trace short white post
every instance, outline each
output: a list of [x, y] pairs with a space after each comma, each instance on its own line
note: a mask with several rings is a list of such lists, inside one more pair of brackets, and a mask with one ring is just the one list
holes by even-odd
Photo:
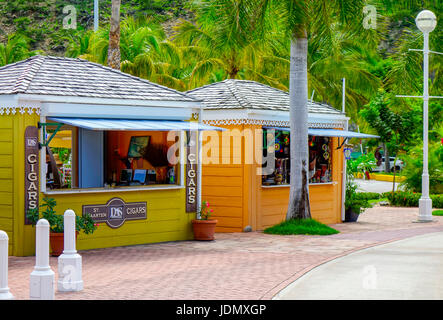
[[39, 300], [54, 300], [54, 273], [49, 265], [49, 231], [50, 227], [49, 222], [45, 219], [41, 219], [37, 222], [36, 229], [36, 264], [30, 278], [30, 299]]
[[13, 295], [10, 292], [8, 286], [8, 243], [9, 239], [7, 233], [1, 230], [0, 231], [0, 300], [7, 300], [14, 299]]
[[73, 210], [66, 210], [64, 214], [64, 251], [58, 258], [58, 291], [80, 291], [83, 289], [82, 270], [82, 259], [76, 250], [76, 238], [75, 236], [76, 216]]

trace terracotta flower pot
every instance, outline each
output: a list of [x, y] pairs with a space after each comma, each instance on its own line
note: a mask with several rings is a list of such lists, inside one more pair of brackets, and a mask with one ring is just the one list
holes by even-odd
[[215, 233], [215, 229], [216, 223], [219, 221], [212, 219], [208, 219], [210, 220], [192, 220], [192, 223], [194, 235], [194, 239], [197, 240], [206, 240], [206, 241], [215, 239], [214, 235]]
[[[51, 252], [51, 256], [56, 257], [60, 256], [63, 252], [64, 248], [64, 233], [58, 233], [50, 232], [50, 240]], [[75, 235], [77, 240], [78, 231], [76, 231]]]

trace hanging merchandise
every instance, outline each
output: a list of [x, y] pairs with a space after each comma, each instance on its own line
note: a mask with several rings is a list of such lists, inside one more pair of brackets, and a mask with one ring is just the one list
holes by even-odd
[[289, 145], [289, 141], [290, 143], [289, 138], [289, 137], [287, 134], [284, 139], [284, 143], [286, 146]]
[[283, 147], [279, 139], [277, 137], [275, 140], [275, 150], [276, 154], [278, 152], [280, 152], [278, 153], [283, 152]]
[[314, 141], [315, 137], [311, 137], [309, 141], [309, 147], [313, 147], [314, 145]]

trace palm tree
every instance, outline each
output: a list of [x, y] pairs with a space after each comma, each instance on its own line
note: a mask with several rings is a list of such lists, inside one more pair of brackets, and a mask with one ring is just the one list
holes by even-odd
[[354, 41], [350, 32], [346, 30], [341, 30], [337, 22], [331, 26], [332, 33], [325, 36], [311, 35], [308, 50], [308, 87], [311, 92], [315, 91], [315, 98], [319, 101], [325, 101], [339, 109], [342, 102], [342, 79], [346, 77], [346, 113], [354, 122], [358, 122], [360, 118], [358, 114], [362, 106], [368, 103], [370, 99], [377, 91], [381, 84], [381, 79], [370, 71], [374, 63], [378, 61], [378, 56], [374, 49], [362, 42]]
[[66, 56], [69, 57], [77, 57], [82, 56], [88, 54], [88, 51], [90, 47], [93, 37], [94, 34], [92, 30], [89, 30], [81, 32], [75, 34], [69, 38], [69, 43], [66, 52]]
[[17, 34], [9, 34], [8, 38], [6, 43], [0, 43], [0, 66], [2, 66], [22, 60], [27, 58], [37, 53], [37, 51], [30, 51], [28, 42], [25, 36]]
[[120, 8], [121, 0], [112, 0], [111, 16], [110, 25], [109, 39], [108, 54], [108, 66], [112, 68], [120, 70], [120, 61], [121, 57], [120, 50]]
[[215, 81], [222, 80], [226, 78], [243, 78], [259, 81], [285, 89], [276, 80], [262, 72], [267, 68], [272, 70], [272, 65], [286, 63], [281, 59], [276, 57], [274, 49], [279, 46], [278, 30], [271, 19], [266, 19], [264, 31], [260, 32], [256, 29], [252, 20], [254, 16], [252, 8], [244, 1], [208, 0], [195, 1], [194, 9], [196, 16], [196, 22], [183, 21], [176, 27], [173, 42], [178, 46], [189, 52], [193, 66], [190, 77], [189, 89]]
[[[192, 69], [192, 54], [193, 48], [187, 48], [178, 46], [167, 39], [161, 25], [150, 19], [143, 17], [135, 18], [129, 17], [121, 20], [120, 33], [120, 50], [121, 70], [136, 76], [147, 79], [178, 90], [186, 91]], [[98, 32], [85, 31], [74, 38], [72, 38], [67, 51], [67, 55], [71, 57], [77, 57], [105, 65], [107, 64], [109, 43], [109, 28], [99, 28]]]
[[[308, 184], [308, 142], [307, 111], [308, 89], [308, 42], [314, 35], [320, 39], [331, 39], [337, 23], [341, 30], [347, 31], [349, 37], [365, 36], [374, 35], [370, 30], [366, 33], [362, 32], [363, 11], [364, 1], [359, 0], [337, 1], [320, 0], [314, 1], [306, 1], [281, 0], [277, 1], [267, 0], [244, 0], [252, 7], [256, 8], [257, 15], [261, 20], [268, 10], [281, 13], [276, 16], [281, 18], [287, 35], [290, 40], [290, 62], [289, 83], [290, 105], [290, 120], [291, 134], [290, 138], [291, 162], [291, 174], [290, 197], [286, 219], [297, 218], [302, 219], [311, 217], [310, 210]], [[320, 43], [319, 47], [325, 45]]]

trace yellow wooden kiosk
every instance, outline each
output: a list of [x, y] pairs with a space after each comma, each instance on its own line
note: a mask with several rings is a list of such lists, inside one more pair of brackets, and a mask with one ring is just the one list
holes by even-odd
[[[8, 232], [11, 255], [20, 256], [33, 255], [35, 248], [35, 230], [25, 219], [26, 212], [42, 203], [44, 197], [54, 198], [57, 203], [56, 212], [62, 215], [66, 209], [73, 209], [77, 215], [90, 214], [100, 225], [93, 235], [79, 234], [77, 244], [78, 250], [165, 241], [192, 239], [191, 220], [195, 218], [195, 199], [188, 200], [185, 174], [186, 170], [184, 136], [191, 130], [211, 130], [215, 128], [196, 123], [201, 106], [198, 100], [182, 93], [85, 60], [44, 56], [35, 56], [26, 60], [0, 68], [0, 229]], [[172, 155], [173, 160], [165, 154], [175, 143], [177, 152]]]
[[[239, 232], [247, 229], [260, 230], [285, 220], [288, 205], [290, 172], [289, 163], [289, 93], [252, 81], [228, 79], [186, 92], [193, 97], [203, 100], [203, 122], [209, 124], [230, 129], [223, 132], [205, 132], [203, 136], [202, 199], [208, 201], [214, 209], [214, 216], [218, 221], [216, 232]], [[343, 150], [344, 140], [348, 138], [371, 138], [375, 136], [346, 131], [348, 119], [343, 113], [324, 103], [308, 101], [308, 115], [310, 156], [309, 189], [312, 218], [327, 224], [338, 223], [344, 220], [344, 199], [343, 176], [344, 159]], [[275, 139], [275, 159], [266, 159], [269, 153], [266, 144], [270, 145], [267, 134], [272, 131]]]

